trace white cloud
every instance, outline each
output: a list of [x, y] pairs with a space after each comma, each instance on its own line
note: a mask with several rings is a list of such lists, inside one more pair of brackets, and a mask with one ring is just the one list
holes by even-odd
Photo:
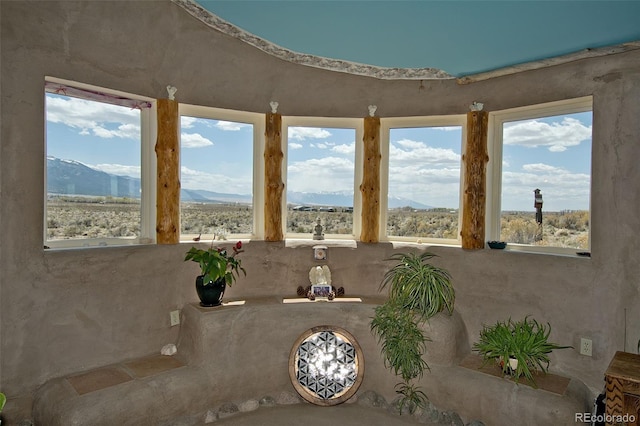
[[541, 163], [537, 163], [533, 164], [526, 164], [522, 166], [523, 170], [527, 172], [538, 173], [566, 173], [565, 169], [545, 164]]
[[181, 128], [185, 129], [189, 128], [193, 128], [195, 124], [199, 121], [199, 119], [195, 117], [183, 116], [181, 116]]
[[389, 192], [391, 196], [409, 199], [434, 207], [458, 208], [459, 204], [459, 197], [461, 156], [451, 149], [429, 147], [425, 142], [408, 139], [402, 139], [391, 143], [390, 147], [389, 184]]
[[355, 142], [352, 143], [347, 145], [348, 144], [344, 144], [333, 146], [330, 151], [340, 154], [347, 155], [353, 155], [355, 152]]
[[87, 166], [92, 168], [98, 170], [111, 174], [121, 176], [127, 176], [137, 178], [141, 178], [141, 167], [139, 166], [124, 165], [118, 164], [108, 164], [104, 164], [88, 165]]
[[181, 144], [183, 148], [199, 148], [213, 145], [213, 142], [207, 138], [202, 136], [198, 133], [181, 133]]
[[238, 194], [252, 194], [251, 177], [243, 176], [239, 175], [235, 176], [231, 176], [200, 171], [181, 166], [181, 187], [187, 189], [201, 189], [216, 192]]
[[527, 147], [532, 147], [547, 146], [549, 151], [556, 152], [564, 151], [569, 147], [578, 145], [583, 141], [590, 140], [592, 133], [592, 127], [583, 125], [579, 120], [569, 117], [564, 117], [561, 123], [547, 123], [536, 120], [529, 120], [509, 124], [505, 124], [504, 129], [503, 143], [506, 145], [519, 145]]
[[118, 138], [140, 140], [140, 111], [126, 107], [68, 97], [47, 96], [46, 100], [47, 116], [47, 121], [53, 123], [59, 123], [78, 130], [79, 134], [84, 135], [92, 134], [102, 138]]
[[107, 129], [103, 127], [95, 127], [93, 130], [94, 135], [103, 138], [115, 138], [113, 137], [121, 138], [136, 139], [140, 139], [140, 126], [131, 124], [122, 124], [116, 129]]
[[301, 144], [291, 142], [288, 144], [289, 148], [289, 149], [294, 150], [303, 148], [303, 145]]
[[331, 133], [325, 129], [312, 127], [289, 127], [288, 134], [288, 138], [291, 140], [298, 140], [300, 141], [308, 139], [321, 139], [330, 137]]
[[311, 143], [310, 146], [313, 147], [320, 149], [328, 149], [334, 146], [335, 144], [335, 143], [324, 141], [325, 142], [320, 142], [315, 144]]
[[250, 125], [245, 123], [243, 123], [233, 122], [218, 120], [215, 126], [216, 127], [224, 131], [238, 131], [242, 129], [243, 128], [250, 127]]
[[393, 142], [390, 146], [390, 157], [391, 165], [406, 167], [412, 164], [417, 165], [430, 165], [431, 168], [436, 164], [440, 165], [459, 166], [461, 160], [460, 155], [456, 153], [451, 149], [435, 148], [427, 146], [424, 142], [415, 141], [406, 139]]
[[590, 188], [590, 178], [589, 174], [571, 172], [563, 168], [541, 163], [527, 164], [522, 167], [522, 171], [503, 171], [502, 184], [502, 196], [503, 210], [533, 210], [533, 189], [541, 189], [544, 200], [544, 209], [550, 211], [557, 211], [565, 209], [587, 210], [589, 206]]
[[336, 157], [325, 157], [323, 158], [311, 159], [304, 161], [294, 162], [289, 165], [287, 171], [288, 190], [296, 192], [322, 192], [353, 191], [354, 167], [353, 161], [344, 158]]

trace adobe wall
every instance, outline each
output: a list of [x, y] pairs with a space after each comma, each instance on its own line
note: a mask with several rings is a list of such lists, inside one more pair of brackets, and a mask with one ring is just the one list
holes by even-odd
[[[178, 102], [267, 113], [271, 99], [279, 102], [282, 115], [364, 117], [368, 104], [377, 104], [380, 117], [455, 114], [466, 113], [472, 100], [482, 101], [489, 111], [589, 95], [594, 95], [591, 240], [592, 259], [482, 250], [468, 251], [455, 247], [433, 247], [439, 265], [450, 269], [457, 292], [456, 308], [465, 324], [472, 343], [483, 324], [500, 319], [529, 315], [552, 324], [552, 340], [577, 347], [582, 336], [593, 338], [593, 358], [581, 356], [573, 349], [552, 354], [552, 369], [578, 378], [600, 391], [604, 372], [614, 351], [624, 349], [624, 313], [628, 321], [626, 350], [633, 350], [640, 335], [638, 284], [640, 251], [638, 207], [640, 203], [640, 143], [640, 55], [639, 51], [580, 61], [462, 86], [453, 81], [385, 81], [291, 64], [270, 56], [228, 36], [213, 31], [169, 1], [139, 2], [40, 2], [0, 2], [1, 47], [0, 248], [0, 389], [11, 397], [28, 394], [51, 378], [157, 352], [163, 344], [176, 341], [178, 329], [169, 327], [169, 312], [197, 299], [193, 286], [197, 266], [182, 261], [187, 245], [43, 251], [44, 163], [44, 76], [53, 76], [156, 98], [165, 98], [168, 83], [178, 88]], [[247, 273], [228, 293], [228, 297], [290, 296], [304, 282], [313, 263], [310, 248], [288, 248], [282, 243], [249, 242], [243, 255]], [[345, 286], [349, 294], [375, 295], [393, 245], [382, 243], [330, 249], [329, 265], [335, 281]]]

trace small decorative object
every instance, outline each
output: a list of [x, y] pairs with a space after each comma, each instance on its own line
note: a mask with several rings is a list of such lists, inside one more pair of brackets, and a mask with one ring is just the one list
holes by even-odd
[[316, 240], [324, 240], [323, 228], [321, 224], [321, 219], [317, 217], [317, 223], [314, 229], [313, 239]]
[[502, 241], [488, 241], [488, 244], [491, 249], [503, 249], [506, 247], [507, 243]]
[[341, 328], [333, 326], [317, 326], [306, 331], [297, 339], [292, 348], [289, 359], [289, 373], [293, 386], [302, 398], [316, 405], [327, 406], [337, 405], [351, 398], [357, 391], [363, 379], [364, 374], [364, 359], [362, 351], [356, 339], [347, 331]]
[[184, 260], [191, 260], [200, 264], [201, 274], [196, 279], [196, 290], [201, 301], [200, 305], [204, 307], [220, 306], [227, 284], [230, 288], [239, 275], [240, 270], [246, 276], [246, 272], [241, 264], [241, 260], [234, 257], [245, 250], [242, 249], [242, 242], [238, 241], [232, 248], [233, 254], [228, 254], [227, 250], [223, 248], [216, 248], [212, 246], [206, 250], [200, 249], [193, 247], [188, 251]]
[[270, 104], [271, 109], [271, 113], [276, 114], [278, 109], [279, 103], [275, 101], [271, 101]]
[[321, 284], [326, 284], [331, 285], [331, 273], [328, 265], [312, 267], [309, 272], [309, 278], [312, 285]]
[[479, 102], [474, 101], [469, 107], [470, 111], [482, 111], [484, 106], [484, 104]]
[[171, 356], [177, 353], [177, 348], [175, 344], [166, 344], [168, 345], [164, 345], [161, 350], [161, 354], [167, 356]]
[[547, 341], [552, 328], [549, 324], [545, 325], [527, 317], [520, 321], [514, 321], [510, 318], [506, 321], [498, 321], [494, 326], [484, 326], [478, 342], [474, 343], [473, 350], [478, 352], [482, 355], [485, 362], [493, 361], [497, 362], [504, 374], [513, 377], [517, 383], [521, 376], [525, 377], [532, 386], [536, 387], [534, 373], [539, 372], [546, 373], [550, 361], [548, 356], [553, 350], [568, 348], [572, 346], [561, 346]]
[[168, 99], [171, 100], [175, 100], [175, 93], [177, 92], [177, 88], [170, 85], [169, 84], [166, 88], [168, 93]]
[[325, 246], [315, 246], [313, 247], [314, 253], [314, 259], [322, 261], [327, 259], [327, 247]]
[[376, 109], [377, 111], [377, 106], [375, 105], [369, 105], [368, 108], [370, 118], [375, 116]]
[[315, 300], [316, 297], [321, 298], [326, 298], [331, 301], [335, 296], [335, 292], [331, 284], [331, 273], [328, 266], [325, 265], [321, 267], [321, 266], [312, 267], [309, 272], [309, 277], [311, 284], [307, 297], [311, 300]]
[[[315, 300], [316, 296], [313, 291], [313, 286], [309, 285], [306, 288], [302, 286], [298, 286], [297, 291], [297, 295], [300, 297], [306, 297], [311, 300]], [[329, 295], [325, 298], [328, 300], [332, 300], [336, 297], [341, 297], [345, 295], [344, 287], [340, 287], [336, 289], [334, 286], [330, 286], [330, 290]]]

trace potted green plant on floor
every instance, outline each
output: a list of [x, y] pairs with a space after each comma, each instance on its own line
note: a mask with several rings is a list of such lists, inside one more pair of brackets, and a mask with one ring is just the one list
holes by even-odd
[[426, 394], [411, 382], [421, 378], [424, 371], [430, 369], [423, 358], [426, 348], [427, 339], [421, 327], [430, 318], [440, 312], [445, 311], [450, 315], [454, 310], [455, 292], [451, 282], [451, 275], [444, 269], [428, 263], [436, 255], [426, 252], [420, 254], [414, 253], [396, 253], [389, 258], [398, 263], [386, 272], [381, 283], [380, 290], [389, 287], [389, 298], [385, 303], [377, 307], [370, 325], [372, 331], [380, 343], [386, 366], [404, 380], [396, 385], [396, 391], [400, 396], [399, 407], [400, 413], [406, 405], [411, 413], [418, 407], [424, 407], [427, 399]]
[[499, 321], [491, 326], [484, 326], [478, 342], [474, 343], [473, 350], [482, 355], [485, 362], [496, 362], [501, 366], [503, 373], [512, 376], [517, 383], [522, 375], [536, 388], [534, 373], [539, 372], [546, 373], [550, 362], [549, 355], [553, 350], [567, 348], [572, 346], [563, 346], [547, 341], [551, 331], [550, 323], [543, 324], [526, 316], [522, 321], [514, 321], [510, 318], [506, 321]]
[[184, 260], [186, 261], [190, 260], [199, 264], [201, 273], [196, 279], [196, 287], [197, 293], [201, 301], [201, 306], [210, 307], [220, 305], [227, 285], [231, 287], [241, 272], [246, 276], [246, 271], [242, 266], [241, 259], [236, 258], [236, 255], [244, 251], [242, 247], [242, 242], [238, 241], [232, 248], [231, 255], [226, 248], [217, 248], [212, 246], [205, 250], [193, 246], [187, 253]]

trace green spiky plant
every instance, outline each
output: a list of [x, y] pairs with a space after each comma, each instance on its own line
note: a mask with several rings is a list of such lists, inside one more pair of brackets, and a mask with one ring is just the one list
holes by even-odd
[[380, 286], [380, 291], [389, 287], [389, 298], [385, 303], [377, 307], [371, 322], [371, 329], [381, 345], [381, 352], [384, 358], [385, 365], [404, 380], [394, 388], [400, 396], [398, 408], [401, 414], [404, 406], [408, 406], [412, 413], [417, 407], [426, 407], [427, 395], [418, 387], [410, 383], [414, 380], [422, 378], [423, 373], [430, 368], [423, 357], [428, 339], [424, 334], [421, 327], [430, 318], [442, 311], [452, 314], [455, 300], [455, 292], [451, 283], [451, 276], [446, 270], [428, 263], [436, 255], [425, 252], [420, 254], [414, 253], [396, 253], [388, 259], [398, 263], [386, 272]]
[[[563, 346], [547, 341], [551, 331], [550, 323], [543, 324], [526, 316], [523, 320], [514, 321], [510, 318], [506, 321], [498, 321], [494, 326], [484, 326], [478, 342], [474, 343], [473, 350], [480, 353], [486, 363], [490, 361], [500, 362], [504, 374], [510, 374], [517, 382], [522, 375], [529, 381], [532, 386], [536, 387], [534, 375], [537, 371], [547, 372], [550, 361], [548, 354], [557, 349], [569, 348], [572, 346]], [[519, 361], [515, 370], [510, 369], [508, 361], [510, 357]]]
[[[6, 397], [4, 393], [0, 392], [0, 413], [1, 413], [6, 403]], [[0, 420], [0, 424], [2, 422], [1, 418]]]

